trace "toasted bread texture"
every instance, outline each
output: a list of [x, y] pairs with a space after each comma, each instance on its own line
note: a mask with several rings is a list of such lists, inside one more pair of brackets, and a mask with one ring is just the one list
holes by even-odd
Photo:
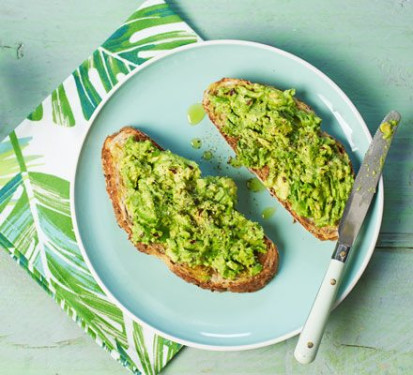
[[[209, 99], [211, 95], [214, 96], [219, 88], [225, 86], [229, 87], [240, 86], [244, 86], [252, 84], [250, 81], [240, 79], [224, 78], [212, 84], [208, 87], [204, 94], [203, 101], [203, 106], [210, 119], [220, 132], [234, 152], [237, 153], [237, 147], [238, 139], [235, 137], [231, 137], [223, 133], [222, 128], [226, 122], [225, 114], [220, 114], [214, 111], [214, 107]], [[270, 193], [279, 201], [302, 226], [320, 240], [338, 240], [338, 225], [334, 226], [317, 227], [311, 218], [302, 217], [293, 210], [291, 204], [288, 200], [283, 200], [278, 197], [274, 189], [269, 189]], [[267, 165], [264, 168], [258, 169], [249, 168], [261, 181], [265, 181], [268, 177], [269, 171]], [[303, 102], [295, 98], [298, 108], [307, 112], [313, 112], [309, 106]], [[338, 149], [340, 153], [345, 154], [346, 152], [343, 146], [339, 141], [335, 140]], [[324, 132], [323, 132], [323, 136], [333, 138]]]
[[[278, 267], [279, 259], [277, 248], [273, 242], [265, 237], [265, 243], [268, 250], [264, 253], [259, 253], [257, 257], [262, 266], [261, 272], [254, 276], [250, 276], [245, 273], [241, 273], [234, 279], [227, 279], [223, 277], [211, 268], [201, 266], [191, 267], [183, 263], [175, 263], [166, 255], [164, 245], [160, 243], [149, 245], [141, 243], [134, 244], [138, 250], [147, 254], [155, 256], [163, 261], [171, 271], [186, 281], [194, 284], [202, 288], [214, 291], [251, 292], [261, 289], [273, 278], [276, 273]], [[143, 141], [148, 140], [161, 150], [162, 148], [141, 131], [131, 127], [123, 127], [119, 132], [107, 137], [102, 148], [102, 164], [106, 182], [106, 188], [112, 203], [118, 224], [122, 228], [126, 231], [130, 240], [132, 236], [132, 223], [127, 211], [123, 195], [124, 188], [120, 174], [118, 161], [119, 151], [125, 143], [130, 137], [134, 137], [136, 141]]]

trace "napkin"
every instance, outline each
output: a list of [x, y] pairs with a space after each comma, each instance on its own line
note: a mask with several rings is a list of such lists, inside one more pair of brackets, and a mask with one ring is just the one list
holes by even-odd
[[70, 186], [73, 182], [74, 171], [79, 147], [93, 119], [93, 115], [108, 95], [145, 62], [170, 50], [188, 44], [201, 40], [189, 26], [161, 0], [149, 0], [139, 8], [20, 124], [0, 145], [0, 247], [10, 254], [55, 300], [68, 315], [103, 348], [122, 364], [136, 374], [158, 374], [180, 349], [181, 345], [159, 336], [150, 328], [141, 325], [117, 307], [99, 286], [82, 257], [74, 232], [70, 202]]

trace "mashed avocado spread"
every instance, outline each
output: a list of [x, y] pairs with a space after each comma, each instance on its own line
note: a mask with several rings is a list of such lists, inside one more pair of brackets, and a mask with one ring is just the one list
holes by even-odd
[[214, 269], [224, 278], [233, 279], [241, 273], [256, 275], [263, 269], [257, 258], [257, 254], [266, 252], [263, 229], [259, 224], [250, 221], [234, 209], [237, 198], [237, 189], [233, 180], [225, 177], [209, 177], [201, 178], [201, 171], [196, 163], [167, 151], [161, 151], [149, 141], [138, 142], [131, 136], [120, 151], [120, 169], [124, 187], [123, 193], [127, 210], [132, 219], [132, 242], [150, 244], [159, 243], [163, 244], [167, 255], [176, 263], [182, 263], [192, 266], [205, 266]]
[[220, 86], [213, 95], [209, 94], [213, 112], [220, 118], [225, 118], [225, 123], [221, 129], [225, 135], [238, 138], [237, 157], [230, 162], [234, 166], [242, 166], [259, 169], [268, 166], [268, 176], [265, 181], [266, 186], [273, 189], [281, 200], [287, 200], [298, 215], [302, 217], [312, 219], [315, 225], [319, 227], [338, 225], [354, 181], [347, 153], [341, 153], [334, 139], [322, 133], [320, 127], [321, 119], [313, 113], [300, 108], [294, 99], [295, 90], [280, 91], [274, 88], [258, 84], [245, 84], [247, 85]]
[[394, 132], [394, 129], [397, 125], [397, 121], [393, 120], [390, 120], [392, 121], [382, 123], [380, 126], [380, 129], [383, 134], [383, 139], [390, 139]]

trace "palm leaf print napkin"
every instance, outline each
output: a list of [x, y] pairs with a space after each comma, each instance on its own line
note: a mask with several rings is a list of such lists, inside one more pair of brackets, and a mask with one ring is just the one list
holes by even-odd
[[78, 147], [91, 123], [90, 119], [100, 104], [110, 92], [143, 63], [153, 57], [180, 46], [199, 41], [199, 37], [162, 0], [151, 0], [146, 2], [120, 27], [22, 122], [0, 145], [0, 246], [14, 258], [98, 344], [134, 373], [158, 374], [180, 349], [180, 345], [155, 334], [151, 329], [140, 325], [121, 311], [99, 287], [83, 259], [74, 235], [69, 198]]

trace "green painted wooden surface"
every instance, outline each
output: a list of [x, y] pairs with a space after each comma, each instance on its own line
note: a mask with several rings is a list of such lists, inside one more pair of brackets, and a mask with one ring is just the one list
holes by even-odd
[[[377, 249], [367, 270], [354, 290], [331, 316], [317, 361], [308, 367], [303, 367], [294, 361], [293, 354], [296, 338], [262, 349], [244, 352], [218, 353], [185, 348], [167, 368], [163, 374], [413, 374], [413, 123], [413, 2], [408, 0], [392, 1], [343, 1], [207, 0], [175, 0], [169, 2], [205, 39], [228, 38], [246, 39], [274, 45], [302, 57], [329, 75], [351, 98], [372, 130], [388, 110], [397, 109], [403, 114], [403, 122], [385, 168], [385, 215]], [[36, 0], [0, 0], [0, 127], [10, 127], [18, 123], [120, 24], [142, 1], [124, 0]], [[128, 374], [125, 370], [94, 343], [60, 309], [5, 253], [0, 252], [0, 375]]]

